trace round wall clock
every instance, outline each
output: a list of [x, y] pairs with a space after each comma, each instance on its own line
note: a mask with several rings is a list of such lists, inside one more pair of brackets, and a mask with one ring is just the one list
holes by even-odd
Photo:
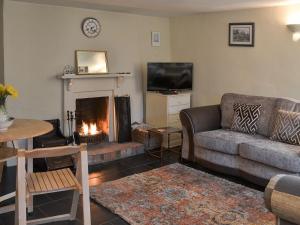
[[82, 30], [85, 35], [90, 38], [94, 38], [98, 36], [101, 31], [101, 27], [100, 23], [97, 19], [93, 18], [87, 18], [83, 20], [82, 26]]

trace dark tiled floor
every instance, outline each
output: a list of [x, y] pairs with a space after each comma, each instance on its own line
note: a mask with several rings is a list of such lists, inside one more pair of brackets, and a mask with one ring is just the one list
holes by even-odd
[[[150, 170], [161, 166], [160, 161], [157, 159], [145, 154], [136, 156], [96, 166], [89, 167], [90, 179], [89, 181], [90, 185], [95, 185], [103, 183], [103, 182], [118, 179], [130, 175]], [[29, 216], [30, 219], [60, 214], [64, 213], [68, 213], [71, 205], [72, 192], [62, 192], [60, 193], [50, 194], [34, 197], [34, 213]], [[119, 217], [100, 205], [92, 201], [91, 202], [91, 211], [92, 225], [124, 225], [128, 224]], [[0, 195], [2, 195], [9, 192], [15, 188], [15, 168], [13, 167], [4, 170], [3, 179], [0, 185]], [[52, 225], [82, 225], [82, 205], [80, 204], [78, 208], [77, 217], [75, 221], [71, 221], [50, 223]], [[14, 225], [14, 212], [4, 214], [0, 215], [0, 225]], [[178, 161], [178, 155], [170, 152], [165, 154], [163, 165], [173, 163]], [[224, 176], [219, 174], [214, 174], [216, 175], [260, 190], [264, 190], [262, 187], [256, 186], [233, 177]], [[188, 165], [203, 170], [200, 166]], [[13, 199], [4, 203], [13, 203]]]

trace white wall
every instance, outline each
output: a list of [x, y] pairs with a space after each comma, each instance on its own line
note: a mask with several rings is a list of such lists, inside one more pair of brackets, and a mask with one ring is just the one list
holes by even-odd
[[[75, 65], [75, 49], [108, 50], [109, 70], [113, 72], [128, 71], [133, 72], [134, 77], [126, 80], [121, 89], [121, 94], [129, 94], [132, 98], [132, 121], [143, 121], [143, 79], [141, 75], [145, 74], [146, 62], [151, 61], [170, 61], [170, 42], [169, 19], [165, 18], [134, 15], [102, 11], [24, 3], [5, 0], [4, 5], [4, 28], [5, 82], [13, 84], [20, 91], [20, 96], [17, 100], [9, 99], [8, 109], [11, 115], [18, 117], [43, 119], [60, 118], [62, 113], [62, 82], [56, 79], [56, 75], [61, 74], [65, 65], [70, 64]], [[81, 21], [87, 17], [96, 17], [101, 23], [103, 27], [102, 33], [96, 39], [88, 39], [81, 33]], [[161, 47], [151, 47], [151, 31], [161, 31]]]
[[[194, 62], [195, 69], [194, 78], [193, 105], [196, 106], [219, 103], [223, 93], [228, 92], [235, 92], [249, 94], [268, 96], [278, 96], [289, 97], [300, 99], [300, 42], [292, 42], [292, 33], [287, 29], [286, 24], [290, 16], [296, 13], [300, 14], [300, 5], [288, 7], [279, 7], [211, 13], [206, 13], [193, 16], [171, 18], [171, 40], [172, 56], [174, 61], [189, 61]], [[255, 48], [235, 47], [228, 47], [228, 24], [231, 22], [255, 22], [256, 27]]]

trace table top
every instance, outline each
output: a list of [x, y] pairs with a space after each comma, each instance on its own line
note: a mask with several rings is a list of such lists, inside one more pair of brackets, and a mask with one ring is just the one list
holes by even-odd
[[169, 134], [176, 133], [181, 133], [182, 131], [183, 130], [179, 128], [169, 127], [163, 127], [159, 128], [153, 128], [148, 131], [158, 133], [164, 134], [165, 133]]
[[11, 127], [10, 126], [6, 132], [0, 132], [0, 143], [2, 142], [6, 142], [16, 140], [27, 139], [42, 135], [47, 133], [51, 131], [53, 128], [52, 124], [48, 122], [40, 120], [24, 119], [15, 119], [15, 120]]

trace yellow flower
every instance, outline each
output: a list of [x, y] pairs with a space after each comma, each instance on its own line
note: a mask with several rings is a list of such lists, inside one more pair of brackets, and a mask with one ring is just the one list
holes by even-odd
[[0, 95], [4, 95], [5, 93], [5, 88], [3, 84], [0, 84]]
[[5, 86], [5, 90], [7, 94], [13, 96], [14, 97], [18, 97], [18, 92], [13, 86], [8, 84], [8, 85]]

